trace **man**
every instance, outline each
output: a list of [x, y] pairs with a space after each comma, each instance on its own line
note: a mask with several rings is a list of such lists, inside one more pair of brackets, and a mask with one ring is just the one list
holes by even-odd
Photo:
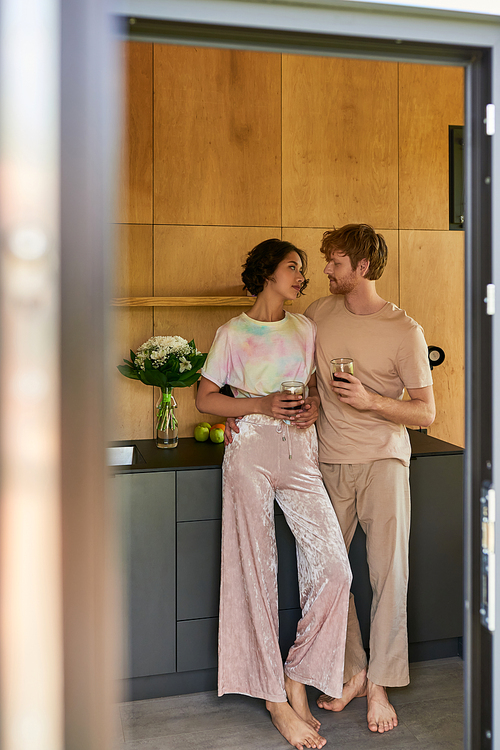
[[[314, 301], [304, 313], [317, 324], [316, 357], [318, 387], [321, 403], [317, 424], [320, 466], [324, 481], [340, 523], [348, 550], [359, 521], [367, 537], [367, 557], [373, 594], [371, 617], [369, 665], [363, 647], [352, 594], [350, 601], [342, 699], [321, 695], [317, 706], [339, 712], [355, 697], [367, 695], [367, 720], [370, 731], [383, 733], [397, 726], [397, 715], [387, 696], [386, 687], [405, 686], [409, 681], [406, 613], [410, 510], [409, 483], [410, 443], [405, 424], [429, 427], [436, 415], [426, 344], [421, 327], [401, 310], [378, 295], [375, 286], [387, 263], [387, 247], [383, 237], [367, 224], [350, 224], [324, 233], [321, 250], [327, 261], [325, 272], [329, 276], [331, 296]], [[347, 356], [354, 360], [354, 375], [343, 373], [346, 382], [331, 381], [330, 360]], [[401, 400], [405, 387], [410, 400]]]

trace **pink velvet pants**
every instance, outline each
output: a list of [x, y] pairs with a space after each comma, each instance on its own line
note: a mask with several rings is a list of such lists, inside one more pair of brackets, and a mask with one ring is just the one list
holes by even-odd
[[[339, 524], [323, 484], [318, 464], [316, 430], [312, 428], [301, 430], [262, 415], [250, 415], [238, 422], [240, 434], [233, 434], [233, 442], [226, 450], [223, 466], [223, 513], [220, 618], [219, 635], [219, 694], [240, 693], [275, 702], [285, 702], [284, 672], [291, 678], [304, 684], [313, 685], [331, 696], [340, 697], [342, 692], [345, 642], [351, 573], [346, 550]], [[274, 499], [276, 499], [296, 540], [299, 587], [302, 617], [298, 624], [296, 639], [290, 650], [283, 669], [278, 640], [277, 555], [274, 520]]]

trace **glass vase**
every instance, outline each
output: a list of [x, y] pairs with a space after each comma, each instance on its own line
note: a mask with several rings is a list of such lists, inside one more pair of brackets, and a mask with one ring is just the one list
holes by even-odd
[[160, 396], [156, 405], [157, 415], [157, 424], [156, 422], [157, 432], [156, 443], [158, 448], [175, 448], [178, 444], [178, 422], [175, 413], [177, 406], [173, 393], [173, 388], [160, 388]]

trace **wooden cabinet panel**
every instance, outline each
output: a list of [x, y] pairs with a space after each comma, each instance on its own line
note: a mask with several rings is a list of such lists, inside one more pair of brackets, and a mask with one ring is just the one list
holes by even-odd
[[[113, 401], [112, 422], [112, 435], [114, 440], [146, 439], [155, 437], [153, 418], [155, 402], [155, 389], [138, 381], [125, 378], [116, 368], [112, 368], [112, 374], [110, 380], [110, 389]], [[113, 348], [115, 353], [114, 360], [117, 366], [123, 363], [123, 359], [130, 359], [130, 348], [134, 351], [145, 341], [153, 335], [153, 313], [151, 309], [143, 308], [133, 309], [129, 308], [113, 309], [112, 315], [113, 331], [115, 342]]]
[[154, 51], [155, 104], [154, 109], [155, 199], [154, 222], [162, 224], [233, 225], [258, 226], [281, 224], [281, 57], [275, 54], [231, 50], [184, 47], [158, 44]]
[[446, 358], [443, 364], [433, 370], [434, 388], [437, 411], [436, 421], [429, 429], [430, 435], [459, 446], [464, 446], [464, 260], [464, 234], [459, 232], [400, 231], [401, 290], [401, 307], [423, 326], [428, 345], [440, 346], [444, 350]]
[[[154, 295], [159, 296], [243, 296], [243, 283], [241, 279], [242, 265], [249, 251], [257, 244], [269, 238], [281, 236], [281, 229], [278, 225], [273, 227], [171, 226], [154, 226]], [[204, 312], [208, 320], [211, 316], [211, 310]]]
[[153, 191], [153, 45], [136, 42], [123, 43], [123, 51], [125, 74], [124, 89], [125, 99], [123, 111], [124, 129], [122, 140], [120, 194], [118, 221], [133, 223], [152, 223]]
[[396, 229], [398, 225], [397, 186], [398, 131], [397, 126], [397, 63], [283, 55], [283, 226], [319, 227], [366, 221], [375, 226]]
[[[117, 255], [115, 267], [113, 296], [140, 296], [153, 294], [152, 225], [125, 225], [116, 227], [117, 235]], [[113, 397], [113, 439], [143, 439], [153, 437], [154, 389], [143, 384], [126, 378], [113, 367], [110, 386]], [[113, 336], [113, 360], [118, 367], [124, 358], [129, 359], [130, 349], [135, 350], [153, 334], [153, 310], [146, 308], [113, 308], [112, 314]]]
[[463, 68], [431, 65], [399, 64], [400, 121], [399, 188], [399, 225], [401, 229], [431, 229], [442, 230], [449, 229], [449, 158], [448, 129], [450, 125], [462, 125], [464, 116], [464, 75]]
[[147, 296], [153, 294], [153, 227], [149, 225], [116, 225], [116, 247], [113, 282], [113, 297], [138, 296]]

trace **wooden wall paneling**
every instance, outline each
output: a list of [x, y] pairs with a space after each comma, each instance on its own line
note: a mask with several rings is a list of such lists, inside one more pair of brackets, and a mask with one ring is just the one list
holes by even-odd
[[[154, 405], [154, 388], [146, 386], [138, 381], [127, 379], [116, 370], [113, 374], [112, 390], [114, 407], [113, 414], [112, 436], [114, 440], [143, 439], [154, 437], [153, 423]], [[136, 309], [116, 308], [113, 311], [113, 322], [114, 332], [117, 342], [114, 348], [117, 355], [115, 359], [117, 366], [123, 363], [123, 359], [130, 359], [129, 350], [136, 351], [138, 347], [153, 335], [153, 308]]]
[[[303, 313], [308, 306], [315, 300], [329, 294], [329, 285], [327, 277], [324, 273], [326, 262], [324, 257], [320, 251], [322, 237], [325, 229], [293, 228], [283, 228], [283, 239], [293, 243], [298, 247], [306, 251], [308, 258], [308, 276], [310, 282], [303, 296], [294, 301], [287, 309], [293, 312]], [[377, 292], [385, 299], [399, 306], [399, 268], [398, 245], [398, 230], [376, 230], [382, 232], [388, 246], [388, 263], [381, 278], [377, 283]]]
[[242, 265], [249, 251], [256, 245], [264, 240], [274, 237], [280, 238], [282, 228], [278, 227], [181, 226], [155, 225], [154, 230], [154, 294], [160, 296], [243, 296], [243, 283], [241, 279]]
[[[153, 289], [152, 225], [123, 225], [117, 227], [117, 237], [118, 255], [114, 278], [114, 296], [120, 296], [127, 292], [136, 295], [152, 295]], [[154, 389], [136, 381], [127, 379], [114, 368], [111, 383], [111, 390], [114, 402], [113, 439], [144, 439], [153, 437], [153, 409]], [[141, 344], [153, 335], [153, 310], [146, 308], [127, 309], [113, 308], [114, 335], [113, 340], [113, 357], [118, 367], [124, 358], [129, 359], [129, 349], [136, 351]]]
[[155, 103], [154, 107], [155, 201], [154, 222], [160, 224], [274, 226], [281, 223], [281, 58], [278, 54], [160, 45], [154, 47]]
[[448, 129], [450, 125], [464, 125], [464, 71], [459, 67], [407, 64], [399, 64], [399, 93], [400, 99], [399, 130], [400, 134], [399, 173], [399, 225], [401, 229], [427, 229], [444, 230], [449, 229], [449, 160]]
[[141, 225], [125, 224], [116, 226], [116, 240], [117, 250], [113, 278], [113, 297], [129, 296], [146, 296], [153, 293], [153, 225]]
[[[165, 226], [154, 226], [154, 293], [159, 296], [176, 295], [242, 295], [241, 267], [249, 251], [260, 242], [271, 237], [281, 238], [281, 227], [235, 227]], [[219, 308], [155, 308], [154, 323], [155, 335], [180, 335], [189, 340], [194, 337], [198, 349], [205, 352], [209, 350], [218, 327], [231, 318], [241, 313], [243, 309], [235, 307]], [[192, 436], [194, 426], [205, 419], [212, 423], [221, 419], [217, 416], [200, 414], [195, 407], [195, 388], [176, 389], [181, 437]]]
[[124, 126], [121, 154], [121, 170], [119, 207], [117, 220], [122, 223], [152, 223], [153, 192], [153, 44], [134, 42], [125, 42], [123, 46], [125, 76], [124, 87], [124, 106], [123, 110]]
[[397, 182], [398, 137], [397, 106], [397, 63], [283, 55], [283, 222], [284, 226], [319, 227], [362, 222], [394, 229], [398, 227]]
[[401, 307], [423, 326], [428, 345], [438, 345], [445, 351], [446, 359], [439, 367], [433, 369], [433, 375], [437, 412], [436, 419], [428, 434], [460, 446], [464, 446], [464, 403], [465, 397], [464, 374], [464, 234], [459, 232], [400, 231], [401, 282]]

